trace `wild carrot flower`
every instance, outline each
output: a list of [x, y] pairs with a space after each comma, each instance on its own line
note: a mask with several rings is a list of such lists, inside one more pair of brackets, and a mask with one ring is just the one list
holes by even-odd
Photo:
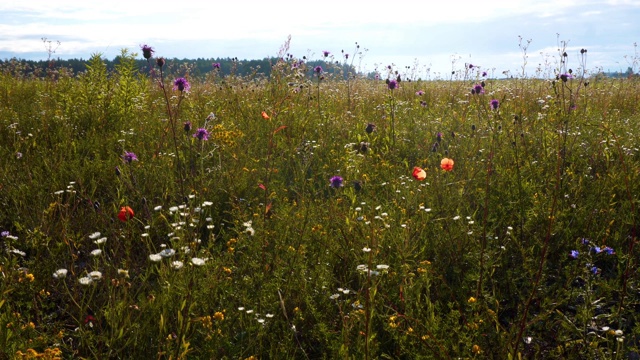
[[193, 137], [197, 138], [200, 140], [204, 141], [208, 140], [209, 134], [209, 132], [204, 128], [200, 128], [196, 130], [196, 131], [193, 135]]
[[141, 46], [141, 49], [143, 53], [143, 57], [148, 60], [149, 59], [151, 58], [154, 52], [154, 51], [152, 47], [145, 44]]
[[412, 175], [416, 180], [421, 181], [425, 179], [426, 177], [426, 171], [423, 169], [419, 167], [414, 167], [413, 170]]
[[499, 105], [499, 101], [497, 99], [493, 99], [490, 101], [490, 105], [493, 110], [494, 110], [498, 109]]
[[452, 170], [454, 165], [454, 161], [451, 159], [447, 158], [443, 158], [441, 161], [441, 168], [446, 171], [450, 171]]
[[188, 81], [185, 78], [181, 77], [174, 80], [174, 85], [173, 90], [178, 90], [182, 92], [184, 91], [188, 92], [190, 89], [190, 85]]
[[330, 186], [334, 188], [338, 188], [343, 186], [343, 178], [339, 176], [333, 176], [330, 180]]
[[125, 162], [130, 163], [133, 161], [138, 161], [138, 159], [135, 153], [131, 152], [125, 151], [125, 153], [122, 157]]

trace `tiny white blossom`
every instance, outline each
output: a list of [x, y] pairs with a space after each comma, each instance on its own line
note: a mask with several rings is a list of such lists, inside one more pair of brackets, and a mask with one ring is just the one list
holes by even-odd
[[162, 206], [156, 206], [155, 208], [154, 206], [154, 211], [160, 211], [162, 208]]
[[102, 250], [100, 249], [94, 249], [96, 250], [92, 250], [91, 253], [92, 256], [98, 256], [102, 254]]
[[173, 261], [171, 264], [172, 267], [177, 270], [181, 269], [184, 265], [182, 261]]
[[459, 220], [460, 218], [460, 216], [457, 216], [453, 217], [453, 220]]
[[167, 249], [162, 250], [159, 254], [160, 256], [165, 257], [170, 257], [174, 255], [175, 255], [175, 251], [176, 250], [167, 248]]
[[162, 260], [162, 256], [159, 254], [151, 254], [150, 256], [149, 254], [149, 259], [154, 262], [158, 262]]
[[334, 294], [328, 297], [332, 300], [336, 300], [335, 299], [339, 298], [340, 295], [337, 293]]
[[375, 267], [380, 270], [385, 270], [389, 269], [389, 265], [384, 264], [380, 264]]
[[365, 247], [361, 250], [366, 253], [367, 253], [371, 251], [372, 250], [368, 247]]
[[98, 239], [101, 235], [101, 233], [99, 232], [95, 232], [88, 236], [92, 240]]
[[93, 283], [93, 280], [88, 276], [80, 278], [79, 277], [78, 282], [82, 285], [89, 285]]
[[191, 259], [191, 263], [196, 266], [201, 266], [205, 264], [205, 260], [200, 258], [195, 257]]
[[94, 241], [94, 243], [99, 245], [105, 243], [107, 241], [107, 237], [104, 237], [100, 238]]
[[88, 274], [91, 279], [95, 281], [100, 280], [102, 277], [102, 273], [99, 271], [93, 271]]

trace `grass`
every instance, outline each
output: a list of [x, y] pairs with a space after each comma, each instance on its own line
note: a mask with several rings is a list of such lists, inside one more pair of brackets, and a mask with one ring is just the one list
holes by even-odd
[[[379, 80], [333, 75], [294, 64], [291, 56], [273, 65], [271, 76], [189, 78], [190, 91], [173, 90], [173, 79], [166, 79], [152, 58], [147, 69], [135, 69], [135, 54], [124, 51], [117, 70], [108, 74], [98, 54], [88, 61], [86, 72], [76, 77], [52, 69], [44, 77], [25, 76], [23, 70], [7, 63], [0, 74], [0, 203], [0, 245], [0, 358], [302, 359], [625, 358], [638, 352], [640, 330], [637, 262], [638, 196], [640, 192], [639, 78], [608, 79], [587, 73], [585, 60], [569, 77], [567, 58], [543, 72], [558, 74], [550, 79], [518, 77], [502, 81], [482, 75], [483, 68], [466, 66], [447, 80], [400, 81], [392, 91], [384, 80], [398, 77], [393, 68], [385, 69]], [[423, 181], [412, 176], [415, 166], [426, 171]], [[448, 172], [440, 166], [443, 158], [454, 160]]]

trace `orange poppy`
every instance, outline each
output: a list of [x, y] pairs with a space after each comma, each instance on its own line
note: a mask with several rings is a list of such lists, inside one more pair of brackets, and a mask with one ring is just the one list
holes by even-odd
[[412, 176], [416, 179], [420, 181], [424, 180], [426, 177], [426, 171], [423, 169], [419, 167], [414, 167], [413, 169]]
[[452, 170], [454, 165], [454, 161], [451, 159], [447, 158], [443, 158], [441, 161], [441, 168], [446, 171], [450, 171]]
[[270, 119], [269, 115], [264, 111], [263, 110], [261, 114], [263, 118], [263, 119], [267, 120]]
[[128, 206], [126, 206], [121, 208], [118, 214], [118, 218], [122, 221], [125, 222], [134, 217], [134, 213], [132, 209]]

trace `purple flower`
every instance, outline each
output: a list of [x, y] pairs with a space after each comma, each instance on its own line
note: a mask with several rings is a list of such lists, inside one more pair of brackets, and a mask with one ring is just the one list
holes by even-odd
[[339, 176], [333, 176], [330, 180], [330, 186], [334, 188], [338, 188], [343, 186], [343, 178]]
[[599, 274], [600, 273], [600, 269], [595, 266], [593, 266], [590, 268], [590, 272], [595, 275]]
[[499, 105], [499, 101], [497, 99], [493, 99], [490, 101], [490, 105], [493, 110], [494, 110], [498, 109]]
[[569, 254], [569, 257], [572, 259], [577, 259], [579, 255], [579, 252], [576, 250], [571, 250]]
[[130, 163], [133, 161], [138, 161], [138, 159], [135, 153], [131, 152], [125, 151], [125, 154], [121, 156], [125, 162]]
[[421, 96], [425, 94], [426, 93], [422, 90], [420, 90], [416, 92], [417, 97], [418, 96]]
[[482, 72], [482, 77], [486, 77], [487, 76], [487, 72], [485, 71]]
[[159, 68], [162, 68], [165, 64], [165, 59], [162, 57], [156, 59], [156, 63]]
[[324, 51], [323, 52], [324, 57], [328, 57], [330, 54], [330, 52], [326, 50]]
[[154, 51], [152, 47], [145, 44], [141, 46], [141, 49], [143, 53], [143, 57], [148, 60], [149, 59], [151, 58], [154, 52]]
[[559, 77], [559, 79], [563, 81], [563, 82], [567, 82], [569, 78], [570, 79], [574, 77], [569, 73], [564, 73], [566, 74], [561, 74]]
[[193, 137], [197, 138], [204, 141], [208, 140], [209, 135], [208, 131], [204, 128], [198, 128], [194, 134], [193, 133]]
[[21, 152], [17, 152], [16, 155], [16, 157], [17, 159], [21, 159], [23, 155]]
[[598, 254], [603, 251], [602, 250], [600, 247], [596, 246], [595, 246], [591, 248], [591, 251], [595, 252], [595, 254]]
[[484, 89], [482, 85], [481, 84], [477, 84], [472, 88], [471, 93], [474, 94], [482, 94], [484, 93]]
[[396, 89], [398, 85], [397, 81], [394, 79], [390, 79], [387, 84], [389, 89], [392, 90]]
[[184, 91], [188, 92], [190, 89], [190, 85], [188, 81], [185, 78], [181, 77], [179, 78], [178, 78], [174, 81], [174, 85], [173, 90], [178, 90], [182, 92]]
[[605, 246], [604, 250], [603, 248], [602, 250], [608, 254], [606, 255], [611, 255], [615, 254], [614, 248], [613, 250], [611, 247]]
[[10, 232], [8, 231], [2, 231], [0, 234], [1, 237], [5, 237], [10, 235]]
[[317, 65], [319, 66], [314, 67], [314, 72], [318, 74], [322, 73], [323, 70], [321, 66]]
[[190, 121], [187, 121], [183, 123], [183, 127], [185, 132], [187, 132], [191, 131], [192, 127], [192, 125]]
[[345, 59], [348, 59], [349, 58], [349, 54], [347, 53], [344, 54]]
[[443, 135], [441, 132], [438, 132], [436, 135], [436, 140], [439, 144], [442, 141]]
[[376, 125], [372, 123], [368, 123], [365, 129], [366, 132], [370, 134], [371, 133], [376, 130]]
[[585, 238], [583, 238], [582, 237], [581, 242], [584, 245], [588, 245], [590, 243], [589, 239]]
[[220, 69], [221, 66], [220, 63], [212, 63], [213, 68], [216, 69]]
[[423, 100], [421, 102], [420, 100], [420, 104], [422, 107], [426, 107], [427, 106], [427, 102]]
[[474, 65], [472, 64], [470, 64], [468, 65], [469, 69], [473, 69]]

